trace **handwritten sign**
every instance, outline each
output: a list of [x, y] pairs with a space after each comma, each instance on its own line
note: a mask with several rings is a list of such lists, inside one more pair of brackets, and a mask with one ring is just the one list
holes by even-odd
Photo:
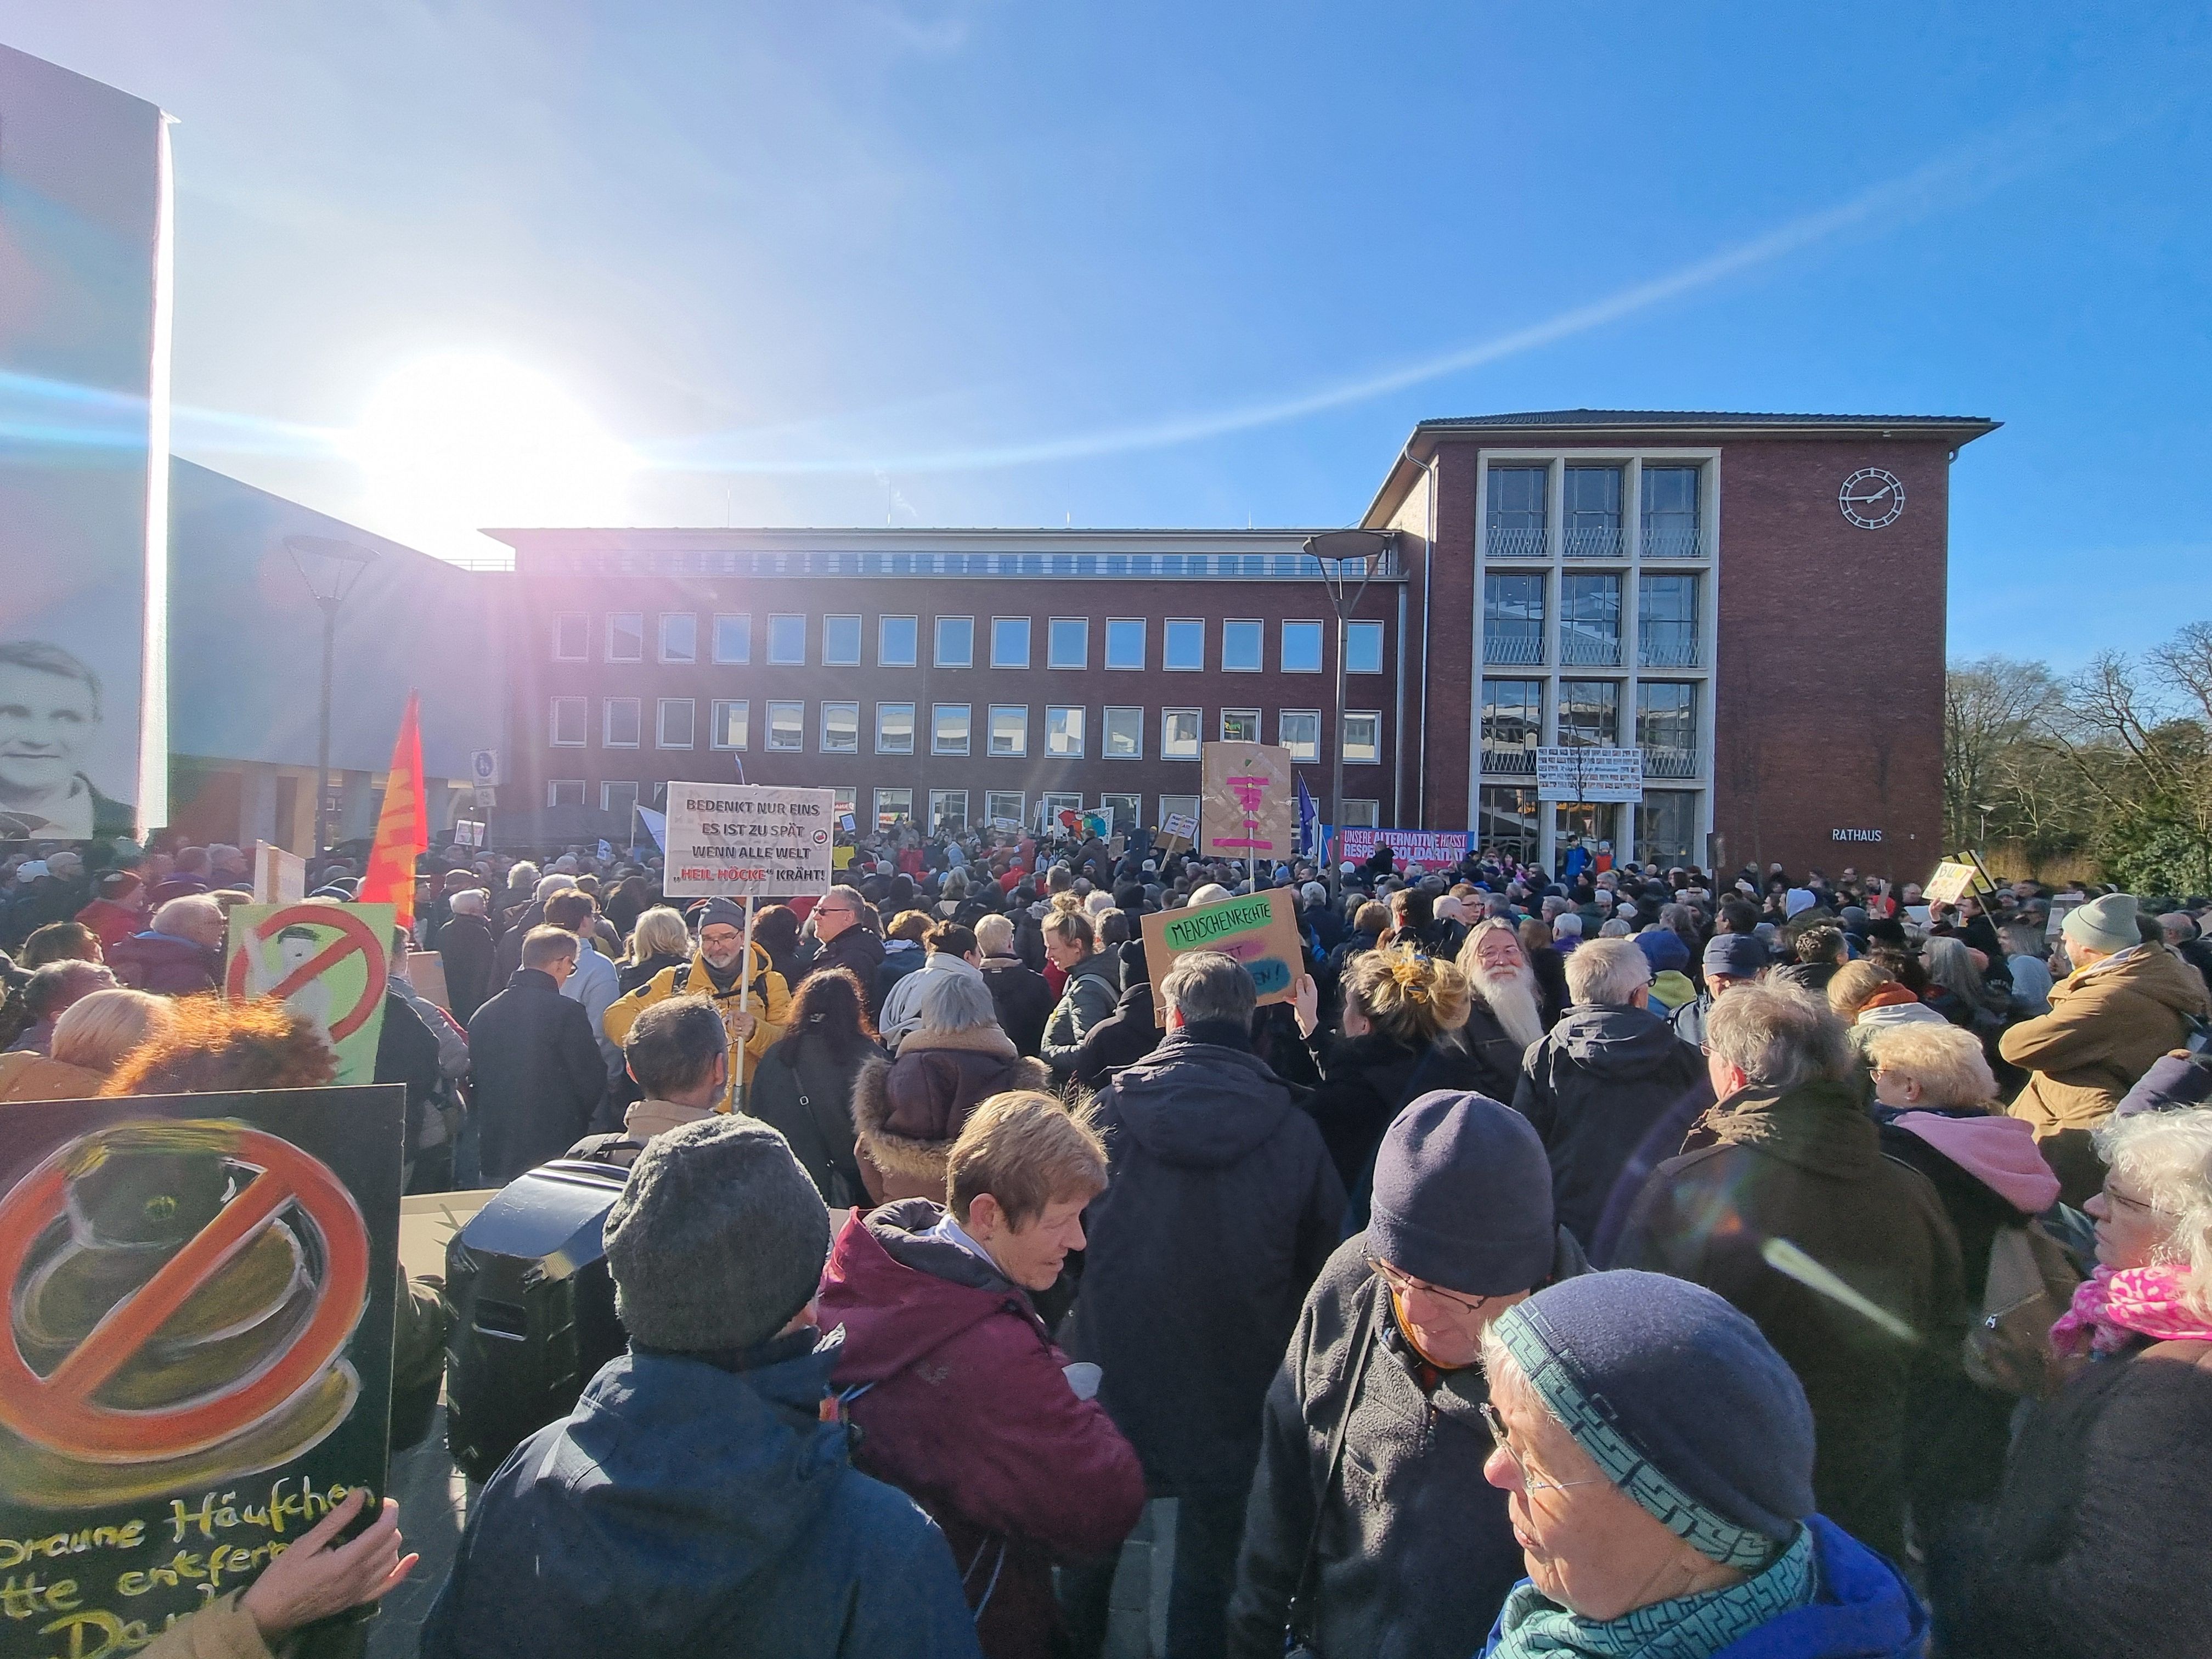
[[1239, 860], [1285, 858], [1294, 850], [1292, 762], [1287, 748], [1249, 743], [1216, 742], [1204, 744], [1200, 851], [1206, 854]]
[[829, 789], [671, 782], [668, 787], [666, 865], [662, 890], [671, 897], [753, 895], [758, 897], [820, 896], [834, 882], [835, 792]]
[[304, 902], [299, 904], [238, 906], [230, 914], [225, 994], [234, 1000], [273, 995], [314, 1023], [337, 1052], [339, 1085], [372, 1082], [387, 985], [389, 940], [392, 939], [396, 910], [391, 904], [349, 905]]
[[0, 1158], [0, 1571], [7, 1598], [0, 1656], [119, 1654], [141, 1649], [176, 1620], [245, 1584], [358, 1485], [380, 1493], [386, 1478], [404, 1090], [386, 1086], [40, 1103], [10, 1106], [10, 1138]]
[[1166, 817], [1161, 827], [1168, 837], [1194, 842], [1199, 825], [1196, 814], [1184, 813], [1172, 813]]
[[1973, 888], [1976, 878], [1976, 868], [1971, 862], [1946, 860], [1940, 862], [1936, 871], [1923, 888], [1923, 896], [1931, 902], [1954, 904]]
[[[1294, 902], [1289, 890], [1277, 889], [1205, 905], [1145, 915], [1140, 923], [1150, 982], [1159, 987], [1176, 957], [1197, 951], [1219, 951], [1242, 963], [1251, 974], [1262, 1004], [1291, 1000], [1304, 969]], [[1164, 1005], [1154, 996], [1156, 1023], [1164, 1025]]]
[[1540, 748], [1536, 750], [1537, 794], [1541, 802], [1594, 803], [1640, 802], [1644, 794], [1642, 750], [1572, 745]]
[[1401, 864], [1418, 864], [1430, 870], [1456, 865], [1467, 856], [1469, 842], [1468, 832], [1390, 829], [1347, 828], [1341, 832], [1343, 845], [1341, 859], [1363, 864], [1379, 846], [1388, 846]]

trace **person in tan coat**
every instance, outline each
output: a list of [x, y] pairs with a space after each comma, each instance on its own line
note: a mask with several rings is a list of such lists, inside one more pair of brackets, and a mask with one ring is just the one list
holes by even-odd
[[2008, 1110], [2033, 1125], [2043, 1156], [2061, 1179], [2063, 1200], [2078, 1208], [2099, 1188], [2104, 1169], [2091, 1144], [2091, 1133], [2109, 1117], [2123, 1096], [2161, 1055], [2183, 1045], [2195, 1019], [2212, 1012], [2202, 975], [2164, 945], [2143, 939], [2134, 896], [2113, 893], [2071, 911], [2061, 926], [2074, 970], [2051, 988], [2051, 1012], [2011, 1026], [2000, 1038], [2002, 1058], [2033, 1073]]
[[51, 1056], [26, 1050], [0, 1054], [0, 1102], [87, 1098], [98, 1096], [123, 1057], [147, 1038], [166, 1033], [173, 1018], [171, 1001], [148, 993], [112, 988], [82, 997], [61, 1015], [54, 1028]]

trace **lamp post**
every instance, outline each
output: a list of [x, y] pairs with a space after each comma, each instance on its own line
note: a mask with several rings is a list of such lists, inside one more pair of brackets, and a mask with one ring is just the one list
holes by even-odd
[[326, 844], [327, 799], [335, 628], [339, 610], [365, 570], [377, 556], [374, 550], [334, 538], [296, 534], [285, 538], [285, 546], [323, 614], [313, 856], [319, 857]]
[[[1335, 730], [1332, 742], [1331, 812], [1339, 830], [1344, 829], [1344, 732], [1348, 624], [1377, 568], [1394, 545], [1394, 532], [1352, 529], [1322, 533], [1306, 538], [1303, 550], [1320, 565], [1323, 586], [1337, 621], [1334, 683]], [[1336, 862], [1324, 842], [1320, 853], [1332, 894], [1341, 888]]]

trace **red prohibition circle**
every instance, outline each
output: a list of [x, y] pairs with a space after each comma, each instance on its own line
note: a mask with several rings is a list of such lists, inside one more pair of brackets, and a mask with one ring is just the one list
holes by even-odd
[[[40, 1378], [23, 1359], [13, 1334], [16, 1284], [31, 1245], [64, 1210], [70, 1144], [54, 1153], [0, 1202], [0, 1424], [23, 1438], [65, 1455], [111, 1461], [173, 1457], [205, 1448], [240, 1432], [307, 1386], [340, 1352], [362, 1312], [369, 1274], [367, 1228], [349, 1192], [323, 1163], [295, 1145], [264, 1132], [240, 1127], [226, 1154], [263, 1171], [138, 1290], [117, 1304], [50, 1374]], [[293, 1341], [276, 1359], [234, 1386], [183, 1407], [157, 1410], [121, 1410], [95, 1405], [92, 1399], [195, 1291], [244, 1251], [287, 1203], [296, 1200], [319, 1230], [325, 1245], [325, 1276], [314, 1311]]]
[[[341, 1042], [361, 1029], [380, 1003], [386, 989], [385, 947], [370, 924], [336, 905], [301, 904], [275, 911], [253, 928], [252, 945], [257, 948], [289, 926], [310, 926], [334, 928], [343, 935], [278, 982], [267, 994], [282, 1000], [356, 951], [362, 955], [367, 970], [362, 998], [355, 1006], [329, 1025], [331, 1042]], [[251, 951], [243, 948], [234, 952], [226, 976], [227, 994], [234, 1000], [244, 997]]]

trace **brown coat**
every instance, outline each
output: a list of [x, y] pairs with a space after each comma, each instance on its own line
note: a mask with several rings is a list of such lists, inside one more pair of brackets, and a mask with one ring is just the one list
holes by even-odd
[[2023, 1021], [2004, 1032], [1999, 1045], [2002, 1058], [2033, 1073], [2008, 1110], [2033, 1125], [2042, 1152], [2062, 1181], [2062, 1200], [2078, 1207], [2101, 1184], [2103, 1170], [2089, 1137], [2159, 1056], [2182, 1045], [2190, 1029], [2187, 1017], [2209, 1012], [2203, 977], [2170, 949], [2148, 945], [2136, 952], [2067, 976], [2052, 988], [2051, 1013]]
[[103, 1073], [25, 1050], [0, 1054], [0, 1103], [85, 1098], [98, 1096], [106, 1079]]
[[1052, 1073], [1041, 1060], [1021, 1057], [1000, 1028], [988, 1024], [961, 1030], [921, 1028], [905, 1036], [896, 1060], [873, 1058], [861, 1070], [854, 1084], [854, 1109], [857, 1161], [870, 1198], [878, 1204], [902, 1198], [922, 1197], [945, 1201], [948, 1152], [976, 1106], [993, 1095], [1015, 1090], [1052, 1090]]

